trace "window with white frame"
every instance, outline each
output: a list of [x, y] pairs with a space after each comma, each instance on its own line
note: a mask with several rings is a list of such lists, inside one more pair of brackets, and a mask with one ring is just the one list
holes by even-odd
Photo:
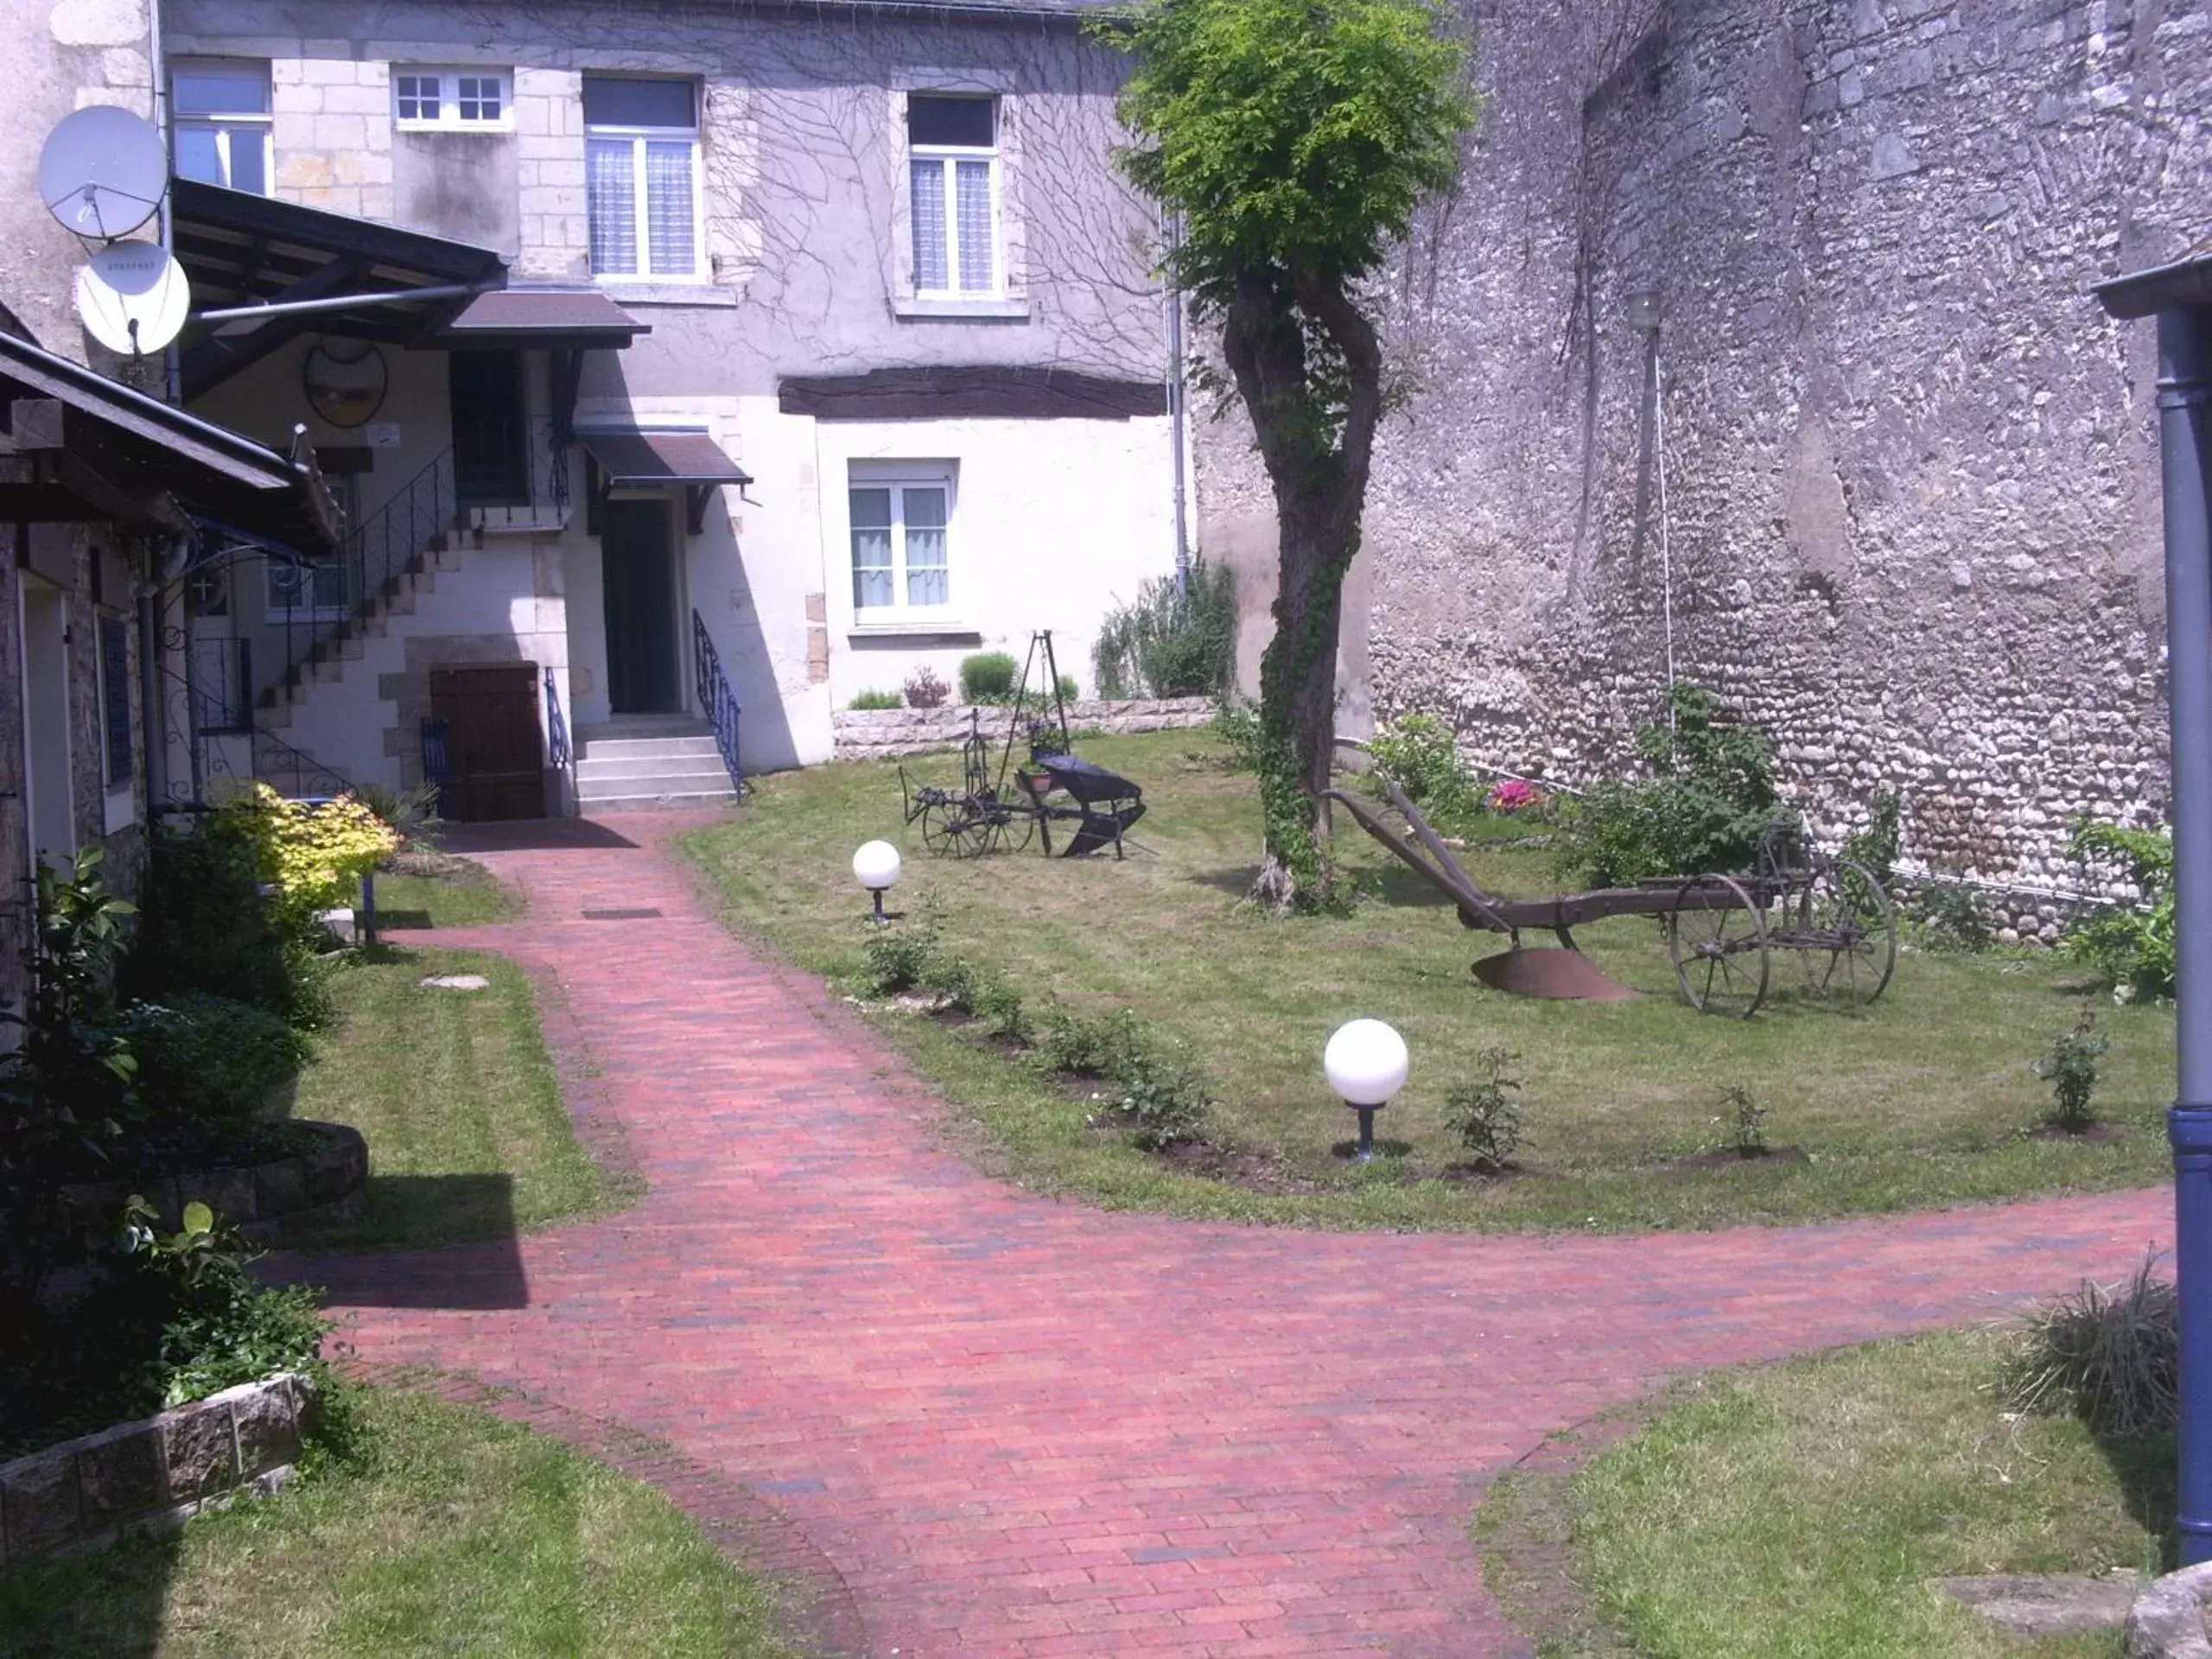
[[942, 465], [853, 463], [849, 481], [849, 512], [855, 616], [858, 622], [895, 620], [908, 612], [944, 610], [950, 603], [950, 529], [955, 495], [951, 469]]
[[507, 72], [496, 69], [415, 67], [393, 69], [391, 78], [395, 121], [404, 129], [504, 130], [511, 124], [512, 99]]
[[588, 230], [591, 270], [598, 278], [690, 281], [701, 276], [697, 86], [687, 80], [586, 76], [582, 98], [587, 138]]
[[983, 296], [999, 292], [997, 100], [994, 97], [909, 93], [906, 109], [913, 284], [917, 295], [927, 296]]
[[243, 60], [179, 60], [170, 67], [175, 171], [180, 175], [260, 195], [270, 194], [272, 171], [270, 73], [268, 62]]
[[325, 620], [348, 614], [349, 587], [346, 561], [335, 559], [310, 563], [272, 555], [264, 560], [266, 583], [266, 616], [270, 622]]

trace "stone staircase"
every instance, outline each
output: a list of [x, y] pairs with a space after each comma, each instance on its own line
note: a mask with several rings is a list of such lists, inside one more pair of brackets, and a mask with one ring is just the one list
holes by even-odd
[[609, 725], [577, 730], [575, 740], [575, 779], [580, 810], [587, 817], [601, 812], [709, 806], [734, 803], [737, 795], [718, 750], [711, 724], [686, 715], [621, 716]]

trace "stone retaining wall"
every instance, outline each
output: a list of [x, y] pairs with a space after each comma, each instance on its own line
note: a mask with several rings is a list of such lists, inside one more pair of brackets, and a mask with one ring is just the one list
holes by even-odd
[[[971, 715], [980, 714], [982, 729], [997, 747], [1004, 742], [1009, 712], [1005, 707], [952, 705], [937, 709], [845, 711], [834, 715], [834, 757], [840, 760], [888, 758], [958, 747], [969, 735]], [[1066, 712], [1070, 727], [1118, 734], [1198, 728], [1212, 721], [1217, 705], [1211, 698], [1178, 699], [1083, 700], [1069, 702]]]
[[174, 1524], [245, 1488], [272, 1491], [289, 1477], [317, 1402], [313, 1382], [302, 1375], [285, 1374], [262, 1382], [235, 1387], [200, 1402], [55, 1446], [0, 1465], [0, 1566], [65, 1548], [106, 1541], [124, 1529]]
[[348, 1125], [302, 1122], [301, 1127], [315, 1130], [324, 1141], [320, 1147], [259, 1165], [156, 1178], [76, 1184], [63, 1190], [67, 1213], [88, 1238], [108, 1237], [119, 1224], [124, 1205], [133, 1193], [143, 1196], [166, 1227], [180, 1227], [183, 1204], [195, 1200], [207, 1203], [220, 1220], [254, 1239], [266, 1240], [303, 1221], [334, 1222], [353, 1218], [365, 1202], [365, 1185], [368, 1169], [365, 1141]]

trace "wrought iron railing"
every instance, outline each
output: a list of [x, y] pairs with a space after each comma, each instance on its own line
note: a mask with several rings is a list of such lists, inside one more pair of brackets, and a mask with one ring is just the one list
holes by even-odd
[[739, 745], [739, 721], [740, 707], [721, 664], [719, 655], [698, 612], [692, 611], [694, 645], [695, 687], [699, 705], [713, 723], [717, 746], [735, 792], [741, 796], [744, 789]]
[[570, 738], [559, 696], [554, 668], [549, 666], [543, 671], [547, 721], [549, 762], [555, 770], [567, 770], [571, 760]]
[[[198, 809], [226, 794], [226, 785], [242, 786], [255, 781], [264, 782], [289, 798], [327, 798], [352, 791], [353, 785], [347, 778], [253, 721], [249, 706], [237, 724], [205, 725], [200, 716], [213, 710], [194, 674], [179, 671], [165, 650], [160, 665], [172, 702], [164, 699], [172, 712], [181, 704], [187, 718], [191, 768], [183, 795], [173, 788], [164, 810]], [[244, 652], [245, 642], [199, 641], [196, 645], [237, 643]], [[243, 765], [238, 750], [244, 745]]]
[[188, 714], [193, 732], [211, 734], [234, 734], [251, 730], [255, 690], [251, 639], [244, 637], [203, 636], [191, 639], [188, 649]]

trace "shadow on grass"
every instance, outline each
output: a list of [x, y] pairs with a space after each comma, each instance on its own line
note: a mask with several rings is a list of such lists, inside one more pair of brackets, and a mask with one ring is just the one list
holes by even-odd
[[318, 1285], [328, 1303], [349, 1306], [486, 1310], [514, 1309], [530, 1306], [529, 1288], [518, 1248], [512, 1176], [503, 1173], [429, 1175], [371, 1175], [366, 1185], [367, 1211], [356, 1224], [300, 1238], [294, 1254], [271, 1262], [274, 1276]]
[[639, 843], [606, 826], [585, 818], [560, 818], [481, 823], [450, 823], [439, 826], [435, 839], [439, 850], [459, 855], [486, 851], [555, 849], [634, 849]]
[[387, 909], [380, 907], [377, 912], [376, 924], [379, 931], [418, 931], [433, 929], [435, 925], [430, 912], [424, 909]]
[[2177, 1441], [2174, 1431], [2164, 1430], [2133, 1437], [2096, 1434], [2096, 1445], [2120, 1486], [2129, 1514], [2159, 1541], [2161, 1572], [2171, 1572], [2178, 1567], [2177, 1510]]
[[168, 1594], [181, 1546], [177, 1533], [134, 1534], [106, 1548], [16, 1562], [0, 1573], [0, 1659], [138, 1659], [156, 1652], [162, 1635]]

